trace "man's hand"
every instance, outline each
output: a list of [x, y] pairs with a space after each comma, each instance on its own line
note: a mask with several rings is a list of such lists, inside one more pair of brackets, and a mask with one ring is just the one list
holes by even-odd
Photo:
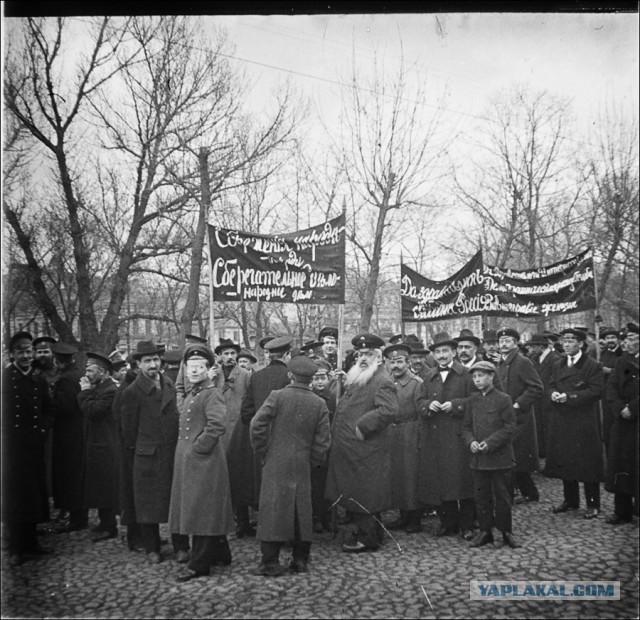
[[433, 400], [429, 406], [429, 410], [433, 412], [438, 412], [440, 411], [442, 406], [440, 402]]
[[480, 450], [480, 443], [474, 440], [475, 441], [472, 441], [470, 445], [470, 449], [472, 453], [478, 453]]
[[86, 376], [82, 376], [79, 381], [81, 390], [86, 390], [91, 389], [91, 384], [89, 380]]
[[482, 452], [487, 450], [488, 448], [486, 441], [483, 441], [479, 443], [479, 451], [481, 451]]
[[449, 401], [446, 402], [441, 404], [440, 410], [444, 412], [445, 413], [449, 413], [452, 409], [452, 403]]
[[632, 414], [628, 406], [625, 406], [622, 410], [620, 414], [623, 419], [630, 419]]
[[551, 395], [551, 400], [554, 402], [559, 403], [563, 403], [567, 402], [567, 397], [566, 393], [560, 393], [556, 391], [553, 391]]
[[207, 372], [209, 380], [214, 380], [220, 373], [220, 365], [218, 364], [214, 364], [213, 366], [209, 368], [208, 373]]

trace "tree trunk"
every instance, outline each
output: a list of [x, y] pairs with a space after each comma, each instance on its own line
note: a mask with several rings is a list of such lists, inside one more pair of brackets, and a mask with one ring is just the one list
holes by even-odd
[[391, 190], [394, 182], [395, 176], [391, 171], [384, 193], [382, 203], [379, 207], [379, 211], [374, 242], [374, 246], [371, 259], [371, 268], [365, 287], [361, 320], [360, 331], [367, 332], [370, 328], [374, 303], [378, 282], [382, 249], [382, 244], [386, 217], [388, 210]]
[[[201, 181], [201, 196], [198, 219], [195, 236], [192, 244], [189, 286], [186, 301], [180, 321], [180, 345], [184, 347], [185, 336], [191, 329], [192, 322], [196, 312], [199, 296], [199, 290], [207, 215], [209, 211], [210, 199], [210, 192], [208, 166], [208, 149], [201, 147], [198, 155]], [[210, 326], [211, 341], [210, 345], [214, 344], [213, 326]]]

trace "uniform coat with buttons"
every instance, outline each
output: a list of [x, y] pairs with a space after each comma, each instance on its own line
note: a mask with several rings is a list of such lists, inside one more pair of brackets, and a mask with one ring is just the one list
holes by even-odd
[[85, 440], [84, 427], [84, 416], [77, 399], [80, 389], [80, 382], [83, 372], [74, 364], [69, 364], [61, 373], [55, 385], [53, 398], [55, 413], [55, 419], [52, 432], [52, 479], [54, 503], [56, 507], [66, 511], [83, 509], [83, 486]]
[[598, 403], [604, 392], [604, 375], [601, 365], [595, 360], [583, 352], [575, 365], [569, 367], [566, 358], [555, 366], [547, 392], [547, 397], [551, 403], [550, 396], [552, 392], [567, 393], [567, 403], [552, 403], [551, 413], [549, 421], [549, 441], [544, 475], [565, 480], [576, 480], [584, 482], [599, 482], [604, 480], [603, 453], [598, 421], [599, 412]]
[[157, 388], [153, 381], [140, 372], [136, 379], [124, 392], [121, 411], [123, 436], [126, 449], [134, 452], [133, 469], [133, 487], [136, 518], [138, 523], [165, 523], [168, 519], [172, 482], [174, 457], [178, 434], [179, 417], [174, 386], [169, 379], [161, 375], [161, 387]]
[[418, 509], [418, 501], [417, 497], [418, 485], [417, 477], [418, 473], [419, 433], [419, 411], [423, 405], [422, 398], [422, 380], [407, 369], [405, 375], [398, 378], [392, 377], [398, 391], [399, 411], [393, 425], [389, 426], [389, 437], [391, 456], [391, 472], [392, 505], [402, 510], [412, 511]]
[[[398, 400], [396, 387], [384, 366], [380, 365], [365, 386], [348, 385], [337, 406], [332, 427], [332, 440], [325, 497], [333, 502], [342, 496], [342, 504], [350, 511], [364, 514], [368, 512], [375, 513], [392, 507], [391, 500], [389, 427], [398, 415]], [[365, 439], [361, 441], [356, 435], [357, 427]], [[359, 502], [350, 501], [350, 497]]]
[[244, 395], [248, 387], [251, 375], [248, 371], [236, 365], [232, 369], [228, 377], [225, 378], [224, 371], [221, 369], [218, 375], [213, 380], [216, 387], [220, 389], [224, 398], [225, 408], [225, 423], [226, 431], [222, 438], [226, 453], [228, 451], [229, 443], [234, 429], [239, 418]]
[[470, 469], [485, 470], [502, 470], [512, 468], [514, 464], [514, 454], [511, 439], [515, 429], [515, 412], [513, 408], [511, 398], [507, 395], [492, 388], [485, 393], [476, 392], [470, 396], [466, 403], [462, 434], [467, 450], [473, 441], [481, 442], [485, 440], [488, 450], [470, 454]]
[[543, 384], [531, 360], [515, 349], [510, 352], [505, 359], [501, 359], [497, 369], [497, 373], [502, 383], [503, 391], [510, 396], [514, 404], [519, 404], [515, 409], [516, 415], [516, 428], [513, 438], [513, 444], [515, 459], [514, 472], [533, 472], [539, 469], [537, 432], [534, 413], [534, 404], [543, 394]]
[[3, 522], [36, 523], [48, 520], [49, 516], [48, 497], [46, 486], [44, 450], [46, 435], [53, 423], [54, 413], [52, 401], [44, 378], [34, 376], [31, 371], [26, 375], [12, 364], [2, 370], [2, 492], [1, 513]]
[[[422, 504], [438, 506], [446, 501], [450, 501], [473, 498], [473, 487], [471, 473], [469, 467], [469, 454], [461, 435], [465, 401], [475, 389], [469, 373], [460, 363], [454, 361], [444, 381], [438, 368], [431, 369], [422, 387], [425, 403], [421, 411], [419, 438], [418, 496]], [[433, 401], [452, 403], [452, 410], [448, 412], [431, 412], [429, 407]]]
[[[637, 502], [638, 494], [638, 441], [639, 397], [640, 377], [638, 357], [633, 356], [628, 353], [624, 353], [617, 362], [607, 384], [607, 399], [614, 418], [607, 452], [608, 458], [608, 463], [605, 489], [610, 492], [635, 496]], [[622, 418], [620, 413], [628, 405], [631, 415], [629, 419]]]
[[172, 533], [201, 536], [223, 536], [233, 531], [235, 526], [232, 508], [227, 465], [222, 438], [226, 432], [225, 417], [225, 403], [221, 390], [215, 387], [211, 379], [198, 384], [190, 384], [190, 388], [180, 406], [180, 421], [178, 441], [176, 446], [169, 518], [169, 528]]
[[300, 541], [312, 541], [311, 467], [323, 465], [331, 440], [328, 409], [324, 400], [314, 394], [308, 386], [294, 382], [281, 390], [272, 391], [251, 421], [250, 428], [252, 443], [257, 459], [263, 466], [259, 516], [256, 538], [263, 541], [286, 541], [294, 539], [294, 524], [296, 513], [298, 518]]
[[242, 401], [240, 419], [236, 421], [229, 443], [227, 457], [233, 503], [235, 507], [244, 506], [250, 506], [257, 508], [260, 494], [261, 474], [261, 465], [254, 456], [250, 438], [250, 423], [257, 410], [261, 407], [272, 390], [277, 390], [286, 387], [290, 382], [287, 365], [280, 360], [273, 360], [264, 368], [251, 374]]
[[118, 387], [109, 376], [91, 389], [81, 390], [76, 397], [85, 418], [86, 435], [84, 497], [84, 504], [86, 508], [118, 509], [118, 444], [117, 429], [112, 409], [113, 401]]

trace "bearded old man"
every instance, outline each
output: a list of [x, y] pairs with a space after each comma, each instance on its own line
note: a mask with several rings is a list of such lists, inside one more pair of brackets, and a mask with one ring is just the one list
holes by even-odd
[[395, 420], [399, 412], [397, 389], [382, 362], [382, 348], [385, 342], [374, 334], [361, 334], [352, 339], [356, 357], [356, 362], [346, 375], [346, 389], [336, 409], [332, 431], [332, 442], [327, 479], [326, 497], [333, 502], [339, 501], [354, 517], [356, 529], [343, 545], [343, 550], [348, 552], [374, 551], [380, 547], [383, 533], [378, 513], [391, 507], [391, 482], [389, 474], [391, 461], [388, 428]]

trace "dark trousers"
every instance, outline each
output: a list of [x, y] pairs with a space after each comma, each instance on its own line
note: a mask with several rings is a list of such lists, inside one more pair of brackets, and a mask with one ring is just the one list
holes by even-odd
[[[580, 503], [579, 482], [574, 480], [563, 480], [563, 484], [564, 498], [568, 503], [577, 508]], [[600, 487], [599, 483], [589, 483], [583, 482], [587, 508], [593, 508], [600, 509]]]
[[[195, 572], [204, 574], [208, 574], [212, 566], [219, 564], [230, 565], [232, 556], [226, 536], [222, 535], [218, 536], [204, 536], [194, 535], [191, 539], [191, 557], [188, 567]], [[188, 535], [178, 534], [172, 534], [172, 538], [174, 551], [188, 551], [190, 548]]]
[[461, 530], [471, 530], [476, 516], [475, 503], [472, 498], [458, 500], [444, 501], [437, 509], [438, 515], [442, 526], [449, 531], [454, 532]]
[[28, 552], [38, 548], [39, 544], [37, 538], [37, 524], [11, 521], [5, 523], [8, 534], [8, 550], [10, 554], [20, 554]]
[[[297, 512], [294, 519], [294, 536], [292, 554], [294, 560], [302, 560], [307, 563], [310, 555], [311, 541], [304, 541], [300, 540], [299, 522]], [[261, 541], [262, 564], [266, 566], [279, 565], [279, 558], [280, 550], [286, 541]]]
[[354, 518], [354, 522], [357, 528], [356, 537], [358, 541], [369, 547], [377, 548], [384, 541], [384, 532], [379, 522], [380, 518], [379, 512], [374, 515], [359, 513], [352, 513]]
[[519, 489], [522, 496], [537, 501], [539, 500], [539, 492], [529, 472], [513, 472], [512, 477], [514, 487]]
[[111, 530], [117, 530], [117, 523], [114, 509], [109, 509], [99, 508], [98, 511], [99, 523], [104, 529]]
[[82, 509], [71, 510], [69, 516], [69, 526], [80, 526], [85, 527], [88, 523], [88, 508], [80, 508]]
[[633, 517], [633, 496], [616, 493], [614, 495], [614, 513], [623, 520], [631, 521]]
[[497, 527], [502, 532], [512, 532], [512, 518], [510, 485], [511, 469], [489, 470], [473, 470], [472, 472], [474, 484], [475, 504], [477, 512], [480, 530], [490, 532], [493, 527]]
[[[159, 529], [159, 524], [140, 523], [142, 524], [138, 524], [140, 536], [140, 543], [146, 552], [149, 553], [153, 552], [160, 553], [161, 549], [161, 545]], [[177, 551], [181, 549], [180, 535], [174, 534], [171, 535], [174, 551]], [[187, 542], [187, 551], [188, 549], [188, 540]]]
[[319, 519], [323, 524], [328, 525], [331, 519], [331, 501], [324, 498], [324, 495], [328, 470], [327, 466], [318, 467], [314, 466], [311, 470], [311, 483], [312, 511], [314, 520]]
[[126, 533], [127, 543], [130, 550], [135, 550], [137, 547], [142, 545], [141, 540], [140, 527], [138, 523], [134, 522], [129, 522], [126, 526]]

